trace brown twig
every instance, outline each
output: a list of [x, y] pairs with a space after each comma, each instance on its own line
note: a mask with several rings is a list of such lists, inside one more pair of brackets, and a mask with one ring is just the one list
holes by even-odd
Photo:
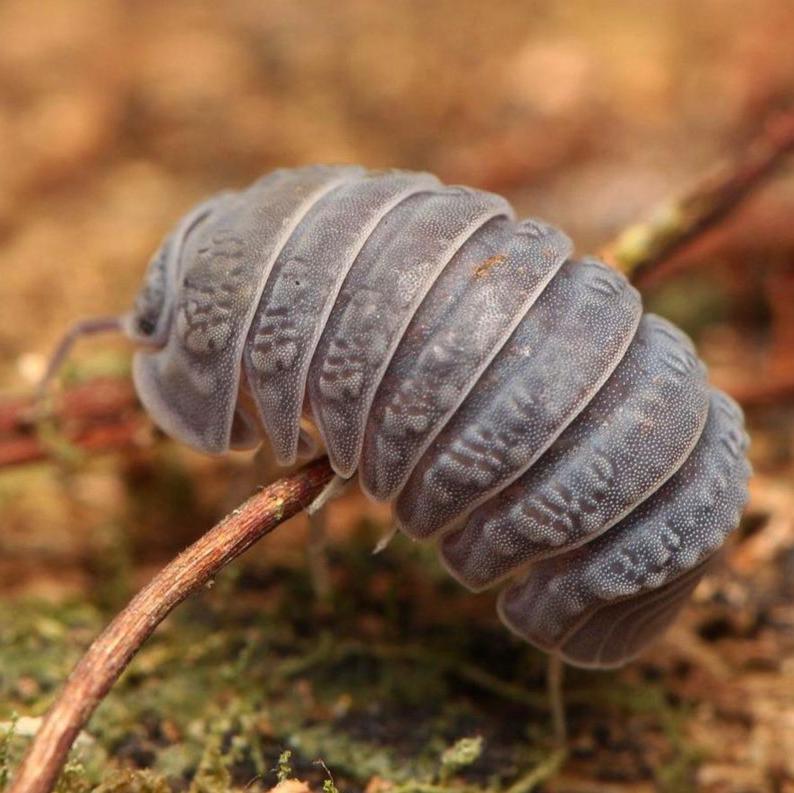
[[648, 277], [682, 248], [721, 221], [742, 204], [747, 197], [779, 168], [784, 161], [794, 150], [794, 112], [774, 117], [769, 121], [739, 159], [702, 180], [690, 191], [679, 198], [657, 207], [648, 219], [629, 227], [604, 249], [603, 255], [607, 261], [630, 277], [635, 284], [642, 285]]
[[[128, 379], [119, 377], [112, 378], [104, 377], [82, 383], [66, 391], [58, 400], [59, 407], [57, 412], [60, 419], [64, 421], [94, 421], [115, 420], [121, 417], [136, 406], [137, 400], [131, 383]], [[31, 429], [37, 418], [35, 411], [35, 401], [28, 396], [0, 403], [0, 434]]]
[[[252, 498], [173, 561], [141, 591], [90, 647], [44, 720], [8, 793], [50, 793], [75, 738], [109, 689], [153, 630], [174, 608], [252, 544], [310, 503], [334, 475], [324, 458], [275, 483]], [[606, 258], [638, 282], [683, 246], [733, 211], [794, 149], [794, 116], [787, 116], [768, 126], [743, 158], [731, 169], [706, 180], [684, 197], [661, 209], [648, 221], [625, 231], [607, 248]], [[89, 432], [105, 433], [105, 441], [92, 443], [102, 449], [127, 442], [129, 435], [122, 429], [130, 423], [127, 398], [116, 395], [123, 410], [107, 409], [114, 401], [96, 403], [95, 384], [86, 384], [84, 391], [67, 395], [57, 414], [60, 422], [84, 421], [90, 429], [74, 430], [70, 440], [85, 449], [92, 445]], [[0, 434], [10, 434], [11, 441], [0, 442], [0, 465], [37, 459], [47, 451], [43, 446], [7, 445], [20, 433], [34, 442], [32, 403], [24, 401], [0, 409]]]
[[72, 673], [60, 695], [47, 714], [14, 780], [8, 793], [49, 793], [56, 781], [73, 742], [97, 706], [143, 643], [165, 617], [180, 603], [203, 586], [226, 565], [285, 520], [299, 512], [314, 500], [333, 476], [326, 458], [309, 464], [290, 477], [286, 477], [256, 494], [172, 561], [139, 593], [94, 642]]
[[56, 425], [58, 440], [85, 452], [95, 452], [126, 447], [134, 443], [145, 423], [130, 381], [122, 378], [99, 378], [70, 389], [57, 399], [55, 409], [49, 415], [38, 415], [39, 409], [35, 400], [29, 397], [0, 402], [0, 467], [39, 461], [52, 456], [52, 444], [44, 440], [40, 422], [51, 422]]

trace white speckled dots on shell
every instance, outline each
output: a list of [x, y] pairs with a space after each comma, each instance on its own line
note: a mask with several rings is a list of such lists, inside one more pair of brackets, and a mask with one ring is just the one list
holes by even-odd
[[135, 354], [133, 374], [142, 401], [154, 420], [172, 436], [210, 454], [258, 444], [266, 437], [279, 464], [293, 464], [305, 444], [301, 421], [314, 422], [337, 473], [346, 478], [358, 471], [363, 489], [374, 499], [394, 502], [396, 523], [412, 538], [438, 538], [442, 561], [456, 578], [475, 591], [505, 581], [498, 612], [509, 628], [526, 640], [581, 666], [617, 666], [635, 656], [669, 624], [738, 522], [746, 497], [749, 472], [741, 411], [728, 397], [708, 387], [704, 368], [687, 337], [663, 319], [642, 313], [640, 297], [623, 276], [592, 259], [571, 259], [572, 245], [564, 233], [538, 220], [516, 221], [506, 200], [484, 191], [443, 185], [431, 174], [398, 171], [370, 172], [356, 166], [310, 166], [276, 171], [244, 190], [214, 196], [184, 217], [152, 260], [144, 285], [124, 325], [133, 339], [147, 344]]

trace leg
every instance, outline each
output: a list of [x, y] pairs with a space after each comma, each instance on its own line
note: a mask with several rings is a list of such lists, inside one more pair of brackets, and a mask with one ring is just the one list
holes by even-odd
[[564, 748], [567, 743], [567, 728], [563, 692], [563, 679], [564, 667], [563, 662], [558, 655], [550, 655], [547, 664], [547, 683], [550, 709], [555, 742], [559, 748]]
[[321, 601], [327, 601], [331, 594], [331, 589], [330, 571], [326, 551], [326, 524], [324, 507], [331, 500], [343, 492], [349, 481], [335, 475], [332, 480], [309, 506], [306, 510], [309, 518], [309, 538], [307, 550], [308, 562], [313, 586], [316, 596]]
[[326, 513], [322, 507], [309, 513], [309, 537], [307, 549], [307, 553], [310, 575], [315, 595], [319, 601], [326, 601], [330, 598], [332, 591], [330, 572], [326, 550], [327, 536]]
[[310, 516], [319, 511], [331, 500], [340, 495], [351, 481], [336, 474], [312, 503], [306, 509], [308, 515]]
[[381, 537], [376, 544], [376, 545], [372, 552], [373, 556], [379, 554], [386, 549], [399, 531], [397, 524], [395, 522]]

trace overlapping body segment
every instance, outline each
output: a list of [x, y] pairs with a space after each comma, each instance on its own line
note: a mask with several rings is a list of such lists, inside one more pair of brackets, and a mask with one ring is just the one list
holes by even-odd
[[408, 326], [383, 378], [369, 414], [361, 470], [362, 486], [380, 501], [395, 497], [424, 450], [455, 410], [535, 300], [570, 254], [572, 245], [564, 234], [538, 221], [524, 221], [516, 224], [506, 219], [497, 219], [480, 229], [442, 271]]
[[476, 510], [462, 529], [444, 537], [441, 552], [448, 569], [463, 583], [474, 590], [485, 588], [532, 559], [553, 555], [577, 546], [601, 534], [654, 491], [679, 468], [700, 436], [708, 410], [708, 390], [705, 372], [688, 339], [670, 323], [652, 315], [645, 315], [632, 344], [606, 383], [543, 457], [523, 477]]
[[490, 220], [499, 216], [512, 217], [512, 210], [504, 200], [494, 195], [457, 187], [447, 187], [409, 197], [384, 218], [369, 237], [343, 284], [314, 355], [309, 371], [307, 390], [313, 415], [324, 438], [333, 467], [342, 477], [351, 477], [357, 469], [367, 417], [380, 380], [412, 316], [442, 270], [461, 247]]
[[262, 421], [277, 460], [282, 464], [294, 464], [298, 445], [299, 420], [302, 412], [309, 365], [324, 327], [348, 272], [380, 221], [397, 206], [411, 196], [441, 186], [436, 178], [428, 174], [394, 171], [365, 174], [339, 186], [311, 209], [279, 254], [261, 297], [245, 346], [245, 372]]
[[162, 350], [137, 354], [133, 369], [137, 388], [148, 411], [166, 431], [209, 453], [228, 451], [240, 383], [243, 348], [255, 309], [275, 258], [306, 212], [327, 192], [363, 171], [358, 167], [316, 167], [275, 172], [225, 203], [187, 238], [174, 307], [173, 327]]
[[443, 530], [479, 503], [498, 492], [525, 472], [595, 395], [622, 358], [633, 337], [642, 314], [639, 296], [623, 277], [599, 263], [591, 260], [566, 262], [529, 310], [452, 418], [419, 461], [396, 500], [396, 516], [400, 526], [412, 537], [429, 537]]
[[707, 387], [705, 370], [686, 336], [660, 317], [643, 316], [640, 297], [623, 276], [594, 259], [571, 259], [572, 243], [561, 231], [537, 220], [515, 221], [509, 203], [488, 192], [443, 185], [431, 174], [398, 171], [370, 172], [356, 166], [311, 166], [271, 173], [243, 191], [218, 194], [186, 214], [152, 260], [144, 286], [124, 326], [132, 338], [147, 345], [134, 356], [134, 379], [142, 402], [163, 430], [200, 450], [215, 453], [268, 441], [279, 464], [292, 464], [307, 448], [301, 422], [313, 421], [337, 474], [346, 479], [358, 471], [364, 491], [377, 500], [393, 501], [397, 525], [413, 539], [438, 538], [443, 563], [464, 585], [476, 590], [512, 578], [499, 597], [500, 616], [515, 633], [576, 665], [611, 666], [626, 662], [665, 628], [714, 559], [717, 550], [739, 519], [749, 474], [741, 412], [727, 397]]
[[[500, 613], [507, 626], [541, 648], [556, 652], [577, 665], [596, 666], [619, 665], [638, 653], [647, 638], [646, 625], [668, 622], [706, 569], [707, 561], [715, 554], [739, 519], [747, 497], [747, 481], [750, 471], [745, 456], [747, 440], [738, 406], [721, 392], [712, 392], [707, 424], [694, 450], [673, 477], [622, 521], [595, 540], [566, 554], [543, 560], [530, 567], [523, 580], [507, 587], [500, 596]], [[618, 645], [612, 641], [613, 634], [622, 636]]]

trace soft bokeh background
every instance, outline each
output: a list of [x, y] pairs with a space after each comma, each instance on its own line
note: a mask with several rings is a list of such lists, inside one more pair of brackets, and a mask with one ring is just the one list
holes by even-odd
[[[0, 383], [8, 394], [30, 390], [59, 334], [76, 318], [125, 310], [160, 237], [193, 202], [219, 188], [243, 185], [272, 167], [322, 161], [432, 170], [443, 178], [505, 193], [521, 212], [556, 222], [576, 240], [579, 252], [598, 251], [618, 231], [743, 148], [770, 112], [790, 107], [794, 89], [794, 8], [789, 0], [678, 0], [517, 2], [228, 1], [2, 0], [0, 4]], [[292, 746], [300, 775], [320, 781], [324, 773], [310, 762], [321, 756], [350, 789], [377, 788], [377, 778], [439, 780], [434, 763], [443, 746], [465, 735], [485, 735], [483, 754], [462, 777], [470, 785], [501, 785], [544, 756], [546, 717], [542, 706], [540, 658], [498, 629], [488, 596], [473, 598], [446, 584], [426, 555], [398, 543], [389, 560], [367, 558], [375, 525], [388, 519], [354, 494], [331, 509], [336, 601], [318, 607], [305, 577], [300, 519], [255, 551], [213, 592], [162, 632], [95, 721], [68, 784], [78, 791], [119, 769], [153, 768], [167, 789], [241, 786], [273, 765], [280, 749]], [[756, 477], [750, 518], [731, 551], [727, 572], [701, 587], [695, 607], [650, 657], [619, 674], [572, 677], [573, 760], [545, 786], [549, 790], [781, 791], [794, 789], [794, 510], [791, 400], [758, 400], [750, 412]], [[40, 714], [82, 647], [136, 586], [273, 471], [245, 456], [211, 462], [148, 435], [130, 452], [0, 471], [0, 720]], [[647, 289], [649, 304], [693, 332], [718, 381], [740, 396], [794, 378], [794, 176], [789, 169], [719, 230], [677, 258], [676, 274]], [[105, 338], [81, 345], [69, 376], [75, 379], [125, 371], [129, 351], [123, 343]], [[315, 669], [305, 657], [328, 631], [340, 640], [384, 642], [384, 653], [366, 662], [335, 658]], [[433, 647], [516, 683], [511, 696], [456, 679], [433, 655]], [[427, 656], [395, 660], [387, 640], [429, 642]], [[289, 667], [269, 689], [273, 655]], [[267, 789], [276, 777], [264, 773], [253, 789]], [[139, 789], [132, 775], [117, 789]]]

